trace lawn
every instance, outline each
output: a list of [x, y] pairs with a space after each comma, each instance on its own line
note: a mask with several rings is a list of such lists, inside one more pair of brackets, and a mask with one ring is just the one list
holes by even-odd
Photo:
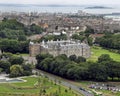
[[[107, 84], [109, 83], [110, 85], [111, 83], [115, 85], [119, 85], [120, 83], [120, 82], [100, 82], [86, 81], [78, 81], [76, 82], [72, 82], [75, 84], [79, 86], [81, 86], [86, 89], [91, 91], [91, 93], [94, 89], [89, 88], [89, 86], [92, 84], [99, 83], [101, 83], [104, 84], [102, 83]], [[97, 89], [94, 91], [98, 92], [102, 92], [103, 94], [103, 96], [120, 96], [120, 92], [116, 92], [115, 90], [114, 92], [107, 90], [103, 90]]]
[[18, 53], [14, 54], [14, 56], [29, 56], [29, 54], [25, 53]]
[[90, 58], [87, 60], [93, 61], [97, 61], [98, 57], [103, 54], [109, 54], [112, 59], [116, 61], [119, 61], [120, 63], [120, 54], [115, 53], [111, 52], [108, 50], [104, 49], [100, 47], [93, 46], [92, 48], [91, 46], [91, 49], [92, 53]]
[[[11, 83], [0, 83], [0, 96], [42, 96], [44, 95], [39, 95], [39, 93], [46, 94], [46, 95], [43, 96], [53, 96], [53, 95], [56, 96], [82, 96], [80, 95], [79, 95], [73, 91], [68, 88], [65, 87], [58, 84], [55, 84], [55, 82], [49, 80], [48, 78], [42, 77], [38, 78], [40, 77], [26, 77], [22, 79], [27, 80], [27, 82]], [[55, 95], [55, 94], [59, 94], [60, 95]], [[39, 84], [38, 82], [39, 80]]]

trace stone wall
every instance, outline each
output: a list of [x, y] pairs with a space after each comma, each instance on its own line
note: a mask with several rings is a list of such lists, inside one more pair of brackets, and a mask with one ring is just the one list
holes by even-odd
[[37, 56], [35, 55], [42, 53], [40, 54], [48, 53], [54, 55], [52, 56], [57, 56], [61, 54], [65, 54], [69, 57], [71, 55], [82, 56], [86, 58], [89, 58], [91, 54], [90, 48], [89, 45], [81, 43], [75, 42], [74, 43], [69, 41], [70, 42], [64, 41], [66, 42], [56, 41], [51, 41], [50, 43], [50, 41], [46, 43], [45, 42], [40, 44], [30, 44], [29, 48], [30, 54], [30, 56]]
[[40, 45], [41, 44], [29, 44], [29, 52], [30, 56], [35, 56], [41, 52], [40, 48], [41, 50]]

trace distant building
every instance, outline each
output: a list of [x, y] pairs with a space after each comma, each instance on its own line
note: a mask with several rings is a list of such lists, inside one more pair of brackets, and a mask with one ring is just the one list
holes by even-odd
[[95, 42], [96, 38], [100, 38], [104, 36], [106, 34], [92, 34], [88, 37], [90, 37], [94, 40], [92, 41]]
[[57, 56], [61, 54], [66, 54], [67, 56], [74, 55], [78, 56], [82, 56], [86, 58], [89, 58], [91, 54], [90, 47], [88, 44], [82, 43], [81, 43], [78, 41], [64, 40], [65, 41], [61, 40], [63, 41], [51, 41], [45, 42], [43, 41], [42, 43], [38, 44], [39, 43], [33, 44], [35, 43], [30, 42], [29, 48], [30, 56], [36, 56], [37, 54], [44, 53], [48, 53], [54, 55], [52, 56]]

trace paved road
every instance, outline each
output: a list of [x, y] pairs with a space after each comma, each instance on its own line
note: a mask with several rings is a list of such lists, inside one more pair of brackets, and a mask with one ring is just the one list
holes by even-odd
[[41, 74], [42, 75], [46, 76], [51, 80], [56, 81], [56, 83], [59, 83], [60, 81], [60, 85], [61, 84], [72, 89], [73, 90], [84, 95], [85, 96], [95, 96], [93, 94], [88, 92], [88, 90], [85, 90], [79, 86], [76, 85], [67, 80], [61, 78], [57, 76], [44, 72], [40, 70], [33, 70], [33, 72], [37, 72]]
[[[54, 75], [38, 70], [33, 70], [33, 72], [37, 72], [44, 75], [45, 76], [46, 76], [51, 80], [56, 81], [58, 83], [60, 81], [62, 85], [67, 86], [65, 87], [69, 87], [73, 90], [77, 91], [79, 93], [83, 94], [85, 96], [95, 96], [93, 94], [88, 92], [89, 91], [84, 89], [80, 86], [78, 86], [67, 80], [60, 78], [61, 77], [57, 78], [59, 77]], [[23, 56], [24, 59], [27, 60], [28, 63], [32, 63], [36, 64], [37, 61], [36, 61], [35, 57]]]

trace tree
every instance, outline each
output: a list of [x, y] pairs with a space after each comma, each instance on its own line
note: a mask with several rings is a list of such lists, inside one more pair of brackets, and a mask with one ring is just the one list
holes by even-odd
[[54, 41], [59, 40], [63, 39], [61, 40], [66, 40], [67, 39], [67, 35], [66, 34], [62, 34], [62, 32], [59, 36], [57, 35], [47, 35], [41, 38], [40, 40], [42, 41], [45, 40], [43, 41], [53, 40]]
[[0, 47], [2, 51], [15, 53], [19, 51], [20, 49], [20, 43], [16, 40], [12, 40], [4, 39], [0, 41]]
[[89, 78], [88, 67], [86, 67], [80, 66], [76, 68], [76, 71], [78, 75], [78, 80], [88, 80]]
[[79, 35], [75, 34], [73, 34], [72, 37], [72, 39], [76, 39], [79, 40]]
[[37, 64], [41, 63], [42, 59], [43, 61], [44, 59], [50, 57], [48, 58], [53, 58], [53, 56], [49, 54], [39, 54], [36, 56], [37, 62]]
[[10, 62], [6, 61], [0, 61], [0, 69], [1, 67], [3, 72], [4, 71], [7, 73], [9, 73], [10, 66], [11, 66]]
[[13, 40], [7, 39], [4, 39], [0, 40], [0, 49], [5, 52], [18, 53], [18, 52], [21, 53], [28, 53], [28, 48], [29, 50], [28, 45], [29, 47], [29, 41], [23, 41]]
[[119, 50], [120, 48], [120, 34], [115, 35], [113, 34], [107, 34], [103, 37], [99, 38], [97, 38], [95, 42], [98, 44], [99, 44], [103, 47], [111, 49], [115, 49]]
[[3, 70], [4, 69], [0, 68], [0, 75], [1, 73]]
[[19, 41], [26, 41], [27, 39], [25, 35], [20, 35], [18, 38]]
[[[55, 58], [55, 60], [54, 60], [50, 63], [50, 70], [52, 73], [59, 75], [60, 68], [61, 66], [59, 66], [62, 65], [64, 60], [60, 58]], [[62, 66], [63, 67], [63, 66]]]
[[100, 81], [106, 81], [108, 77], [106, 68], [105, 67], [105, 66], [99, 63], [95, 63], [89, 66], [89, 68], [88, 73], [89, 71], [89, 78], [93, 80]]
[[4, 56], [6, 58], [11, 58], [9, 57], [13, 56], [13, 54], [8, 52], [6, 54], [4, 51], [4, 54], [3, 52], [1, 56]]
[[35, 34], [40, 34], [44, 31], [43, 30], [41, 27], [34, 24], [33, 23], [30, 27], [30, 31], [31, 31]]
[[23, 70], [22, 66], [18, 65], [12, 65], [10, 68], [10, 77], [16, 77], [24, 75], [23, 74]]
[[88, 26], [87, 27], [87, 28], [84, 33], [85, 33], [85, 36], [88, 37], [89, 37], [90, 34], [94, 34], [94, 29], [93, 29]]
[[87, 40], [89, 45], [92, 46], [93, 44], [93, 39], [90, 37], [88, 37]]
[[39, 65], [39, 68], [49, 72], [51, 65], [50, 65], [53, 60], [53, 58], [46, 58], [43, 60], [42, 61]]
[[22, 64], [23, 71], [23, 75], [26, 76], [28, 76], [32, 74], [32, 70], [33, 66], [30, 64]]
[[60, 54], [60, 55], [55, 57], [55, 59], [60, 58], [58, 59], [67, 60], [68, 59], [66, 54]]
[[108, 61], [112, 61], [112, 57], [111, 59], [110, 56], [107, 54], [103, 54], [98, 58], [98, 62]]
[[83, 41], [85, 38], [86, 37], [82, 34], [83, 35], [79, 34], [80, 35], [77, 34], [73, 34], [72, 37], [72, 39]]
[[[77, 66], [74, 67], [67, 70], [67, 78], [74, 80], [78, 77], [76, 77], [76, 72], [75, 67]], [[77, 74], [77, 76], [78, 76], [78, 75]]]
[[[65, 65], [61, 65], [61, 69], [59, 71], [60, 76], [64, 77], [65, 79], [67, 76], [67, 74], [66, 74], [69, 68], [74, 67], [74, 65], [75, 63], [68, 60], [66, 62], [65, 60], [63, 64]], [[63, 68], [63, 66], [64, 66], [64, 67]]]
[[17, 64], [21, 65], [24, 61], [25, 60], [21, 57], [13, 56], [12, 57], [11, 56], [9, 60], [12, 65]]
[[78, 56], [78, 58], [76, 60], [77, 63], [84, 62], [86, 62], [86, 58], [82, 57], [83, 56]]
[[69, 59], [72, 61], [76, 61], [77, 58], [76, 55], [72, 55], [68, 57], [70, 58]]
[[108, 61], [106, 62], [102, 62], [102, 64], [104, 64], [106, 68], [108, 76], [111, 78], [112, 78], [112, 80], [116, 77], [118, 77], [119, 80], [120, 74], [120, 63], [115, 61]]
[[[65, 78], [74, 79], [72, 77], [68, 77], [71, 76], [72, 73], [71, 73], [73, 71], [72, 68], [73, 68], [77, 65], [75, 62], [71, 62], [71, 61], [65, 61], [64, 63], [65, 63], [63, 68], [63, 64], [62, 66], [61, 69], [59, 69], [59, 74]], [[71, 70], [69, 70], [70, 68]], [[68, 70], [69, 70], [69, 71]]]
[[115, 75], [118, 79], [119, 81], [120, 79], [120, 62], [116, 62], [115, 67], [116, 65], [114, 72], [115, 70]]
[[36, 58], [39, 60], [40, 60], [38, 65], [37, 63], [37, 68], [51, 73], [57, 75], [62, 76], [64, 78], [75, 80], [88, 80], [103, 81], [107, 81], [109, 77], [113, 79], [116, 77], [119, 79], [120, 79], [120, 63], [118, 62], [113, 61], [110, 57], [109, 55], [105, 54], [101, 55], [98, 59], [98, 62], [86, 62], [86, 58], [79, 56], [78, 59], [75, 55], [71, 55], [69, 58], [65, 55], [64, 54], [54, 57], [49, 56], [44, 54], [45, 55], [41, 54]]
[[23, 24], [19, 22], [15, 19], [11, 19], [7, 20], [9, 19], [4, 19], [0, 24], [0, 28], [1, 30], [7, 28], [15, 30], [20, 30], [25, 26]]

